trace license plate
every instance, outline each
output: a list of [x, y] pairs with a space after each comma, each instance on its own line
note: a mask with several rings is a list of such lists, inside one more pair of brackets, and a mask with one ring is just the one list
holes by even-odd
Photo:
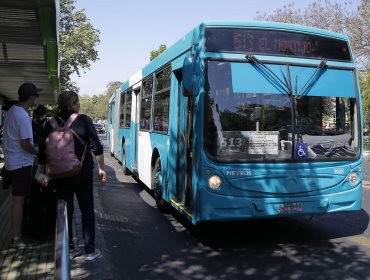
[[286, 203], [278, 204], [277, 207], [277, 211], [280, 213], [287, 213], [302, 212], [303, 210], [303, 203], [301, 202], [295, 202], [293, 203]]

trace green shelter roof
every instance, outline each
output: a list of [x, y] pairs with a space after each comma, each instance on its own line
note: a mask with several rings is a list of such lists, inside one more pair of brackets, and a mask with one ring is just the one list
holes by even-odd
[[58, 38], [59, 20], [59, 0], [0, 0], [0, 104], [7, 100], [17, 100], [18, 96], [17, 92], [20, 85], [24, 82], [32, 82], [39, 88], [43, 89], [40, 93], [39, 103], [46, 104], [55, 104], [59, 90]]

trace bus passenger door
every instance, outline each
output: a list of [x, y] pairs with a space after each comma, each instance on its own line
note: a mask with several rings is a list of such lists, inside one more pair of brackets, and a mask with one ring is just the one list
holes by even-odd
[[192, 146], [191, 141], [192, 137], [192, 133], [191, 131], [192, 127], [191, 98], [183, 96], [182, 89], [181, 80], [179, 80], [178, 99], [178, 123], [177, 146], [177, 160], [176, 167], [177, 171], [176, 194], [177, 199], [183, 203], [188, 207], [192, 207], [192, 182], [191, 178], [192, 176], [191, 172], [192, 168]]
[[133, 97], [136, 103], [132, 105], [134, 117], [134, 122], [135, 124], [133, 133], [132, 138], [132, 147], [134, 148], [133, 155], [133, 168], [137, 173], [138, 167], [138, 141], [139, 123], [140, 103], [140, 99], [139, 95], [140, 91], [140, 87], [139, 89], [134, 89], [134, 95]]

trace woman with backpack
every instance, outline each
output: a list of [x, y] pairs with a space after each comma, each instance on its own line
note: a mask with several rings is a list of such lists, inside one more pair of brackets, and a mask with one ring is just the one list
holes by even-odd
[[[82, 230], [85, 248], [85, 260], [91, 261], [101, 256], [101, 252], [95, 246], [95, 221], [93, 191], [93, 171], [94, 167], [93, 154], [98, 164], [98, 173], [101, 183], [105, 183], [107, 179], [104, 164], [103, 148], [97, 134], [91, 118], [83, 114], [79, 114], [80, 106], [78, 95], [75, 91], [63, 91], [58, 98], [58, 111], [57, 115], [45, 124], [45, 145], [40, 146], [40, 163], [47, 165], [48, 169], [47, 173], [51, 178], [50, 185], [56, 189], [58, 198], [66, 201], [67, 205], [68, 227], [70, 247], [70, 258], [74, 258], [81, 255], [81, 251], [73, 242], [72, 220], [74, 208], [74, 194], [76, 195], [82, 215]], [[59, 136], [53, 137], [59, 133], [63, 134], [67, 142], [72, 138], [74, 149], [71, 156], [71, 147], [64, 146], [65, 151], [58, 151], [56, 147], [62, 146], [55, 143]], [[77, 162], [72, 168], [73, 170], [66, 172], [65, 168], [71, 168], [66, 165], [70, 162]], [[60, 153], [63, 158], [58, 160], [56, 158]]]

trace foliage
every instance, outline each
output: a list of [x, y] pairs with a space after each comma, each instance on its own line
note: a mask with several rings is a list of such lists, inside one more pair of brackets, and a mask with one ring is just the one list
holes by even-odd
[[107, 117], [108, 102], [112, 94], [120, 87], [122, 83], [118, 81], [111, 81], [108, 82], [106, 91], [102, 94], [98, 95], [93, 95], [92, 97], [85, 95], [80, 96], [80, 103], [81, 107], [80, 112], [89, 116], [94, 120], [101, 119], [106, 119]]
[[353, 50], [360, 68], [365, 69], [369, 69], [370, 57], [370, 0], [362, 0], [356, 11], [351, 11], [348, 2], [341, 3], [332, 2], [329, 0], [317, 0], [308, 5], [304, 10], [295, 9], [294, 2], [275, 10], [271, 15], [265, 14], [257, 16], [257, 20], [264, 20], [298, 24], [310, 26], [345, 34], [349, 36]]
[[98, 53], [96, 47], [100, 42], [99, 36], [100, 32], [93, 27], [86, 15], [84, 10], [76, 10], [75, 4], [76, 0], [60, 0], [60, 28], [59, 49], [60, 71], [60, 82], [61, 90], [74, 90], [78, 92], [79, 88], [77, 87], [76, 83], [70, 80], [71, 74], [76, 73], [79, 77], [81, 69], [84, 73], [86, 69], [90, 69], [91, 63], [98, 60]]
[[167, 47], [165, 44], [162, 44], [160, 45], [158, 50], [152, 50], [150, 53], [150, 61], [154, 60], [157, 57], [168, 48]]
[[360, 63], [360, 66], [364, 65], [364, 68], [369, 70], [370, 52], [370, 0], [362, 0], [361, 4], [357, 10], [357, 15], [350, 18], [348, 26], [348, 33], [351, 40], [351, 43], [355, 53]]
[[362, 102], [362, 106], [363, 118], [364, 128], [366, 124], [370, 125], [370, 70], [365, 73], [360, 75], [361, 83]]

